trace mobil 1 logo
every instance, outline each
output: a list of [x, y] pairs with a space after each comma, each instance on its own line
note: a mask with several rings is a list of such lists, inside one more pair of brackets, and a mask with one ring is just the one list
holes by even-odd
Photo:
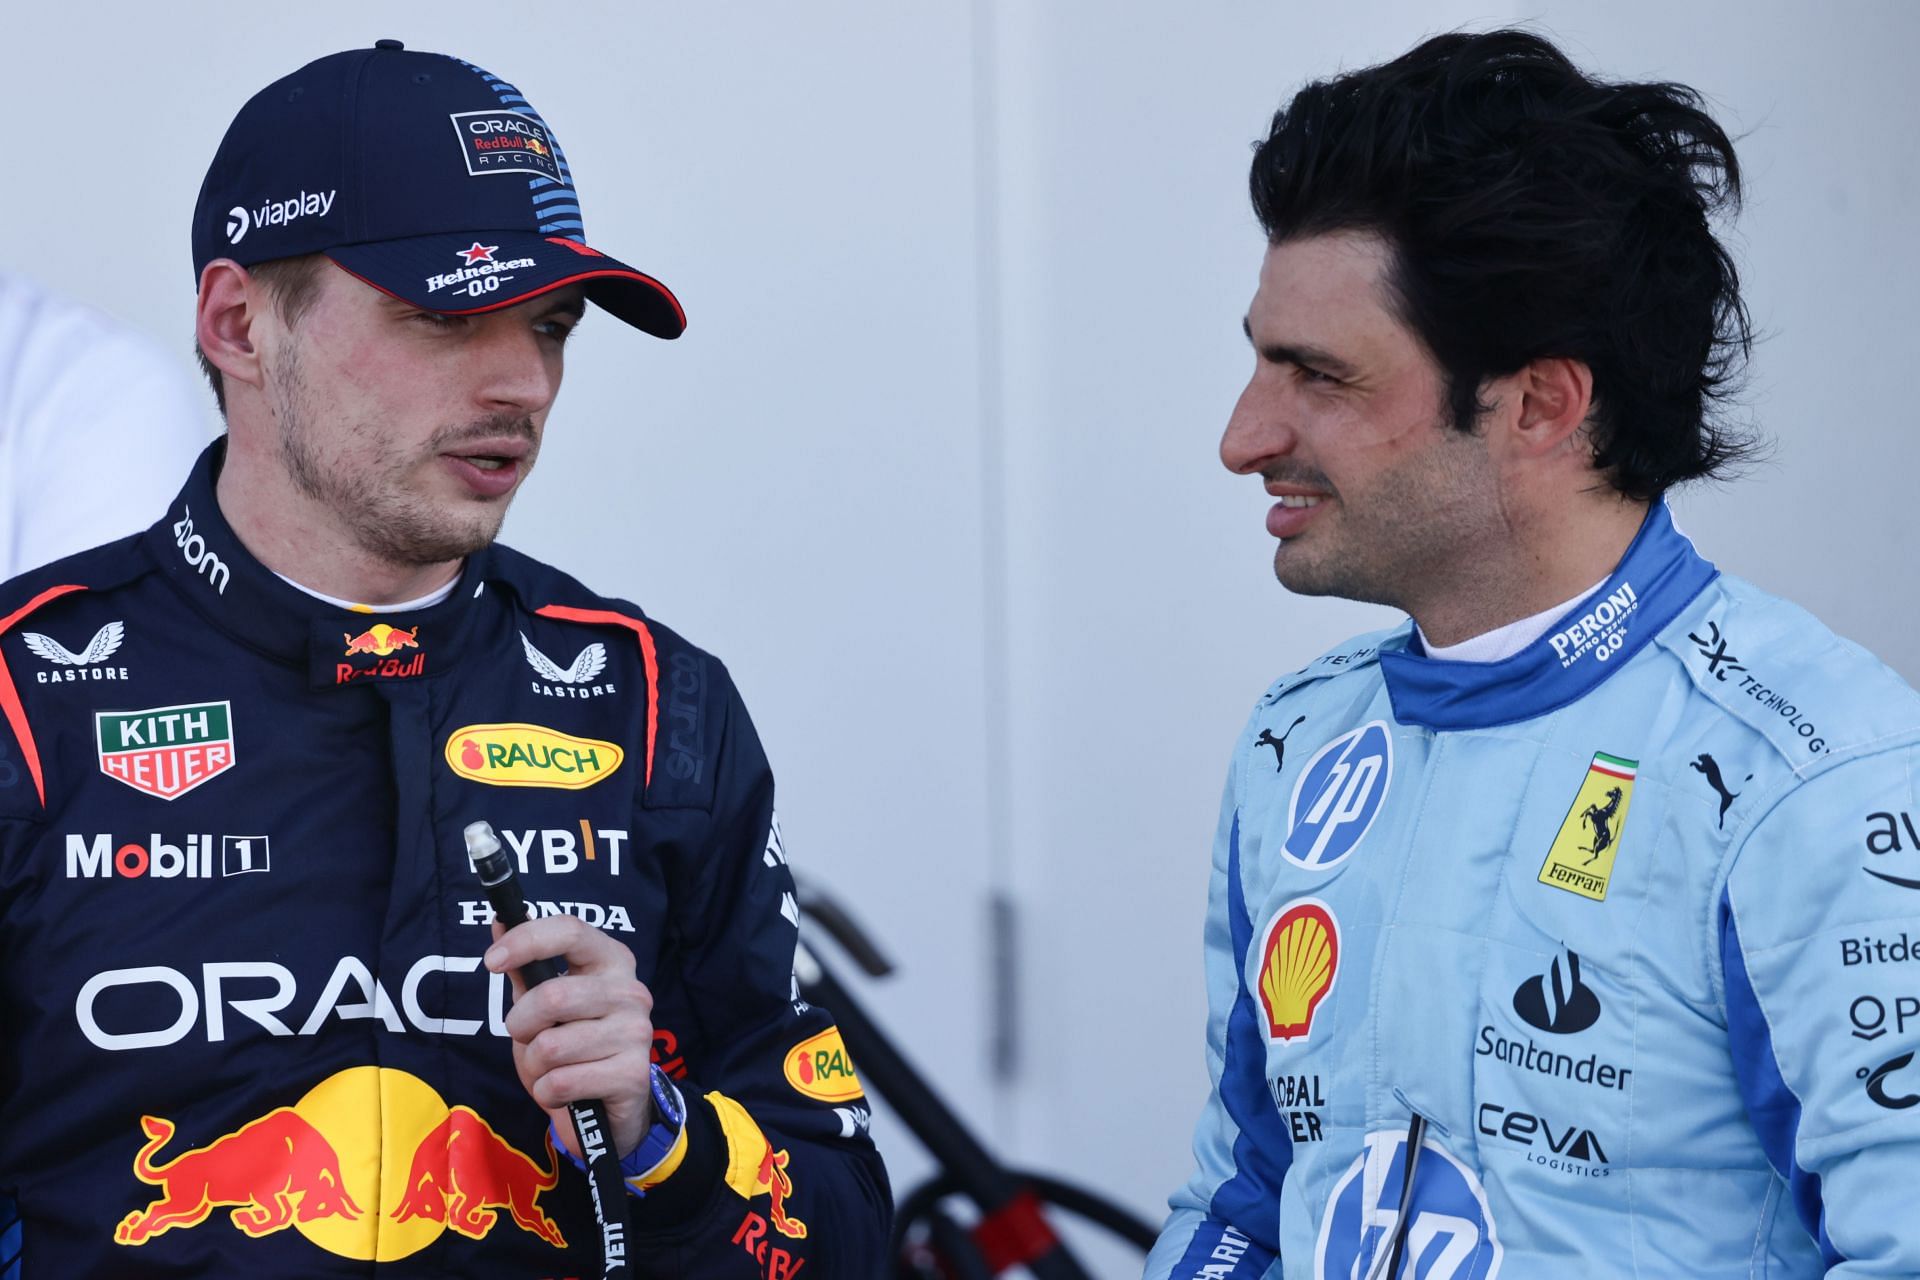
[[1292, 791], [1288, 816], [1289, 831], [1281, 850], [1288, 861], [1310, 870], [1330, 870], [1349, 857], [1376, 819], [1389, 788], [1392, 770], [1392, 741], [1386, 722], [1377, 719], [1328, 741], [1306, 764]]
[[68, 879], [207, 879], [271, 871], [270, 839], [267, 835], [221, 835], [217, 845], [212, 834], [189, 834], [171, 839], [160, 833], [149, 834], [144, 844], [135, 840], [119, 841], [110, 833], [84, 834], [70, 833], [65, 836], [65, 874]]

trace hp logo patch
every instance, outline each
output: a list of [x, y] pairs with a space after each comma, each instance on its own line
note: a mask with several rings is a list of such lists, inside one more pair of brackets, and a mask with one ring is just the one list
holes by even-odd
[[1296, 782], [1289, 806], [1289, 832], [1281, 850], [1288, 861], [1312, 870], [1328, 870], [1348, 858], [1370, 827], [1386, 796], [1392, 772], [1391, 739], [1385, 722], [1376, 720], [1331, 740], [1312, 757]]
[[[1400, 1276], [1410, 1280], [1496, 1280], [1503, 1255], [1483, 1189], [1477, 1177], [1433, 1139], [1427, 1138], [1418, 1165]], [[1371, 1273], [1377, 1252], [1390, 1249], [1397, 1228], [1404, 1170], [1405, 1132], [1368, 1133], [1364, 1152], [1336, 1184], [1321, 1225], [1315, 1253], [1315, 1280], [1362, 1280]]]

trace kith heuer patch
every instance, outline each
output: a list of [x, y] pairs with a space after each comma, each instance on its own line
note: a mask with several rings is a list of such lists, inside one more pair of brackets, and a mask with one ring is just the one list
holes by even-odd
[[221, 701], [124, 712], [95, 712], [99, 762], [102, 773], [139, 791], [170, 801], [231, 768], [235, 761], [230, 701]]

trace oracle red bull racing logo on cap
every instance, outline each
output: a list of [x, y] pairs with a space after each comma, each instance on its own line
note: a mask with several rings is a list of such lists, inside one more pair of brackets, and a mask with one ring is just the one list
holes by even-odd
[[561, 182], [562, 178], [549, 134], [540, 122], [522, 113], [503, 109], [452, 113], [451, 119], [459, 139], [468, 174], [474, 176], [501, 173], [527, 173]]
[[101, 772], [139, 791], [170, 802], [231, 768], [236, 758], [229, 701], [122, 712], [97, 712], [94, 719]]
[[298, 1100], [163, 1161], [156, 1159], [179, 1132], [175, 1122], [149, 1114], [140, 1120], [146, 1142], [133, 1157], [134, 1176], [159, 1190], [149, 1205], [126, 1214], [114, 1231], [116, 1243], [141, 1247], [172, 1230], [198, 1228], [223, 1209], [232, 1227], [256, 1239], [291, 1227], [322, 1250], [355, 1260], [391, 1262], [420, 1251], [447, 1230], [481, 1240], [505, 1220], [559, 1250], [566, 1238], [539, 1202], [559, 1181], [550, 1131], [543, 1166], [506, 1140], [472, 1108], [447, 1105], [434, 1089], [403, 1070], [363, 1066], [335, 1073]]

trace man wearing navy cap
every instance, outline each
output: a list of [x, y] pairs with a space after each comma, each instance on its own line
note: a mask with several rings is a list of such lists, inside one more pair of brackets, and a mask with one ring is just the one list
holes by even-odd
[[[888, 1233], [889, 1195], [860, 1085], [829, 1014], [802, 1000], [792, 970], [797, 915], [765, 757], [723, 665], [655, 621], [493, 541], [513, 494], [534, 463], [571, 332], [588, 301], [656, 337], [678, 337], [685, 316], [665, 285], [588, 245], [569, 166], [553, 132], [513, 86], [468, 63], [383, 42], [306, 65], [245, 104], [207, 171], [193, 222], [199, 353], [229, 423], [159, 525], [0, 586], [0, 1224], [0, 1276], [585, 1275], [601, 1262], [569, 1101], [603, 1100], [628, 1190], [626, 1260], [637, 1274], [776, 1279], [874, 1274]], [[490, 821], [513, 858], [532, 921], [503, 932], [469, 866], [461, 831]], [[529, 993], [516, 971], [544, 957], [567, 971]]]

